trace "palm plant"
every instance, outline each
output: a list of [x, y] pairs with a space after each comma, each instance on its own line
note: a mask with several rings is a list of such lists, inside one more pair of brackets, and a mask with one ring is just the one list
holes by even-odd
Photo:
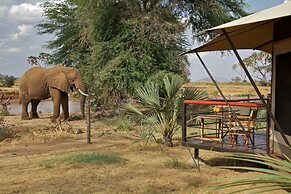
[[[260, 193], [272, 191], [285, 189], [290, 191], [291, 187], [291, 161], [288, 157], [284, 160], [267, 156], [250, 154], [238, 153], [230, 155], [225, 157], [225, 158], [238, 160], [250, 162], [261, 165], [264, 165], [264, 167], [243, 167], [239, 166], [233, 167], [228, 166], [222, 168], [232, 169], [236, 169], [252, 171], [263, 173], [262, 175], [258, 175], [245, 178], [238, 178], [233, 180], [229, 183], [221, 184], [211, 188], [211, 191], [215, 191], [224, 189], [232, 187], [237, 187], [238, 189], [230, 193], [236, 193], [246, 191], [255, 191], [252, 193]], [[248, 188], [239, 188], [239, 187], [245, 185], [251, 186]]]
[[[182, 99], [204, 99], [208, 97], [207, 93], [203, 90], [196, 88], [186, 89], [188, 88], [182, 88], [183, 83], [183, 79], [179, 77], [171, 75], [165, 75], [163, 79], [163, 83], [160, 88], [155, 84], [153, 82], [149, 82], [140, 88], [136, 89], [137, 99], [142, 106], [138, 108], [132, 104], [128, 104], [126, 107], [127, 110], [138, 115], [142, 117], [144, 122], [148, 123], [155, 126], [160, 133], [162, 134], [164, 143], [168, 146], [173, 146], [173, 141], [172, 143], [173, 136], [180, 126], [178, 123], [179, 114], [181, 109], [181, 105]], [[161, 90], [166, 92], [160, 92]]]

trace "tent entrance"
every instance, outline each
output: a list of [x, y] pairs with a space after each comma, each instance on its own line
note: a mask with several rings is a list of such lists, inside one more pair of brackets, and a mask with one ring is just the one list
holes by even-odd
[[278, 121], [284, 132], [284, 134], [291, 136], [291, 121], [290, 123], [291, 117], [291, 91], [291, 82], [290, 78], [291, 66], [291, 52], [283, 54], [277, 55], [276, 60], [276, 73], [275, 80], [276, 84], [275, 103], [275, 116]]

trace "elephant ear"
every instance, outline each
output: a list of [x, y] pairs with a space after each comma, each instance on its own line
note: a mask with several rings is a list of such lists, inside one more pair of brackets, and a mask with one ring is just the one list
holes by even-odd
[[51, 87], [61, 90], [59, 91], [68, 92], [69, 90], [69, 83], [68, 83], [66, 75], [61, 71], [52, 70], [51, 72], [50, 70], [46, 76], [46, 81], [49, 87]]

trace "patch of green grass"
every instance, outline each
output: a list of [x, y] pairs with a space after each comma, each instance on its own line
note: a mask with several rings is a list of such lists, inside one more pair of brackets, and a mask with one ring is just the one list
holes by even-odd
[[39, 166], [43, 166], [45, 168], [49, 169], [59, 165], [60, 164], [64, 163], [75, 164], [107, 164], [120, 163], [124, 163], [129, 160], [117, 155], [109, 154], [104, 154], [92, 152], [90, 153], [85, 153], [71, 154], [64, 156], [60, 157], [58, 156], [52, 159], [42, 161]]
[[165, 162], [165, 166], [169, 168], [180, 169], [185, 169], [183, 170], [188, 169], [194, 168], [192, 166], [192, 165], [185, 163], [182, 162], [177, 159], [172, 159], [170, 160], [169, 160]]
[[75, 163], [82, 163], [101, 164], [106, 164], [119, 163], [123, 163], [129, 160], [126, 159], [116, 155], [112, 155], [96, 153], [79, 153], [81, 154], [76, 154], [65, 157], [63, 160], [65, 162], [74, 164]]

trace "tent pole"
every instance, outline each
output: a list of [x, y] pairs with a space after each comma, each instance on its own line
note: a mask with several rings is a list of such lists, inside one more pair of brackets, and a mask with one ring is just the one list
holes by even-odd
[[289, 142], [282, 129], [272, 112], [270, 108], [266, 102], [265, 101], [262, 95], [249, 72], [246, 67], [237, 50], [235, 46], [229, 36], [225, 29], [223, 28], [222, 30], [227, 39], [230, 46], [239, 62], [241, 66], [245, 72], [252, 85], [255, 90], [261, 101], [264, 105], [266, 109], [268, 114], [274, 123], [276, 127], [280, 133], [284, 140], [287, 145], [291, 148], [290, 142]]
[[203, 66], [208, 75], [218, 91], [221, 96], [226, 104], [230, 109], [230, 111], [235, 120], [239, 125], [242, 129], [244, 133], [246, 132], [245, 128], [237, 117], [237, 116], [234, 112], [231, 106], [227, 100], [225, 96], [221, 90], [217, 83], [211, 74], [204, 62], [196, 50], [195, 53], [197, 56], [199, 60]]

